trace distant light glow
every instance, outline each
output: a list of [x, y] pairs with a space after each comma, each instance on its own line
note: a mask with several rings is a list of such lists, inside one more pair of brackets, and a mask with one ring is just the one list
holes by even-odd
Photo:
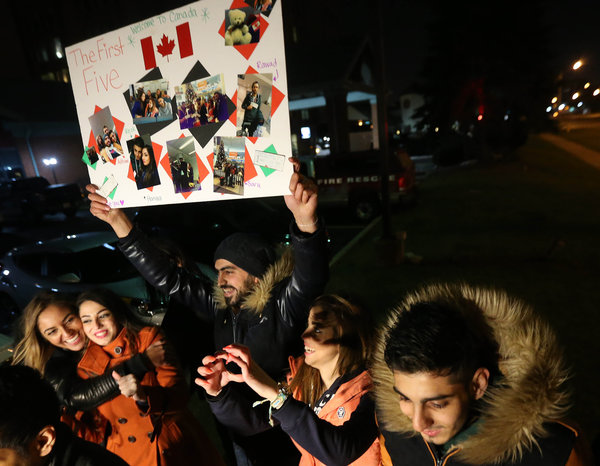
[[400, 135], [401, 134], [400, 130], [396, 130], [396, 135]]
[[573, 64], [572, 69], [574, 70], [578, 70], [583, 65], [583, 61], [582, 60], [578, 60]]
[[600, 94], [600, 88], [599, 88], [595, 90], [594, 89], [593, 96], [598, 96], [596, 95]]
[[555, 118], [560, 114], [558, 112], [554, 112], [553, 115], [554, 119]]
[[481, 121], [483, 119], [483, 115], [479, 114], [477, 118], [478, 121]]
[[63, 56], [61, 52], [60, 51], [56, 51], [56, 57], [59, 59], [61, 59]]
[[577, 105], [578, 108], [582, 106], [583, 104], [584, 103], [580, 101]]
[[507, 121], [509, 119], [509, 115], [507, 114], [505, 114], [504, 117], [504, 121]]
[[4, 276], [8, 276], [10, 273], [10, 271], [8, 269], [4, 269], [3, 271], [2, 269], [2, 273]]
[[57, 164], [57, 160], [55, 157], [51, 157], [49, 158], [45, 158], [42, 160], [44, 164], [44, 165], [49, 166], [55, 165]]
[[592, 83], [588, 82], [584, 85], [584, 89], [588, 89], [590, 86], [591, 84]]
[[358, 120], [358, 126], [360, 127], [364, 125], [362, 124], [364, 124], [362, 120]]
[[301, 135], [302, 139], [310, 139], [311, 135], [311, 131], [310, 127], [301, 127]]
[[548, 106], [546, 109], [546, 111], [547, 113], [551, 112], [552, 108], [552, 106]]
[[558, 98], [557, 97], [553, 97], [553, 99], [551, 101], [552, 104], [555, 104], [558, 100]]
[[575, 100], [579, 98], [580, 97], [580, 93], [579, 92], [575, 92], [572, 96], [572, 100]]
[[437, 133], [438, 131], [439, 133], [439, 127], [435, 127], [434, 131]]
[[565, 108], [565, 104], [564, 103], [560, 105], [559, 104], [558, 110], [561, 111]]

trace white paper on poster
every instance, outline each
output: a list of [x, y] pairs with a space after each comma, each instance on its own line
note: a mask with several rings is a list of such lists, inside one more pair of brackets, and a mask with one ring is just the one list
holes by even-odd
[[281, 171], [284, 169], [286, 158], [285, 156], [279, 154], [275, 154], [257, 150], [255, 153], [255, 163], [256, 165]]
[[[67, 47], [66, 53], [82, 138], [82, 160], [87, 163], [90, 182], [100, 187], [108, 177], [116, 187], [109, 199], [110, 206], [127, 207], [286, 195], [293, 168], [288, 159], [292, 154], [281, 2], [272, 2], [273, 7], [267, 14], [251, 7], [252, 1], [201, 0]], [[241, 110], [237, 101], [238, 75], [272, 75], [270, 94], [261, 99], [260, 110], [270, 125], [263, 137], [245, 137], [239, 152], [235, 182], [215, 179], [215, 138], [236, 137], [237, 118]], [[234, 41], [237, 34], [230, 27], [229, 10], [239, 10], [244, 13], [249, 35], [244, 45], [226, 45], [225, 36]], [[143, 112], [136, 100], [153, 101]], [[102, 163], [92, 163], [89, 157], [95, 150]], [[256, 160], [270, 160], [265, 166], [276, 170], [263, 170]], [[269, 151], [281, 154], [278, 164], [272, 166], [275, 159]], [[186, 167], [187, 179], [175, 174], [182, 172], [181, 167]]]

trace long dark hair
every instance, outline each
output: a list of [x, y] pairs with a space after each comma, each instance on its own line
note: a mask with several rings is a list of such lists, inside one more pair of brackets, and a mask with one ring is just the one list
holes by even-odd
[[122, 298], [112, 291], [106, 288], [94, 288], [83, 292], [77, 297], [76, 302], [78, 309], [84, 301], [90, 301], [95, 302], [101, 305], [112, 313], [116, 322], [122, 327], [126, 329], [126, 337], [131, 347], [133, 353], [137, 353], [138, 343], [138, 333], [146, 325], [139, 320]]
[[148, 151], [150, 162], [148, 166], [145, 166], [142, 160], [141, 169], [141, 179], [143, 184], [146, 185], [151, 182], [152, 182], [154, 177], [157, 172], [157, 167], [155, 158], [152, 146], [147, 144], [142, 147], [142, 153], [144, 148]]
[[[341, 375], [347, 374], [367, 365], [371, 355], [372, 343], [372, 325], [369, 313], [361, 307], [338, 295], [329, 294], [318, 297], [312, 304], [311, 308], [314, 312], [313, 318], [323, 326], [333, 328], [333, 339], [339, 346], [339, 356], [336, 371]], [[314, 406], [326, 389], [319, 371], [303, 362], [289, 387], [295, 397], [308, 404]]]

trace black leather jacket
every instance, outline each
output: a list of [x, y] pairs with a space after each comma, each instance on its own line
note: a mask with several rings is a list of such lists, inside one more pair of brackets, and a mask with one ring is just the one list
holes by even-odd
[[[77, 373], [77, 365], [82, 353], [57, 349], [53, 353], [44, 370], [44, 377], [54, 386], [60, 402], [70, 411], [88, 411], [120, 395], [119, 386], [112, 376], [112, 371], [104, 375], [87, 379], [81, 379]], [[143, 354], [138, 354], [113, 369], [121, 375], [132, 374], [140, 380], [148, 370], [149, 363]]]
[[66, 425], [60, 423], [57, 427], [57, 440], [49, 456], [48, 466], [127, 466], [126, 462], [118, 456], [105, 449], [103, 446], [87, 441], [75, 436]]
[[293, 251], [293, 260], [290, 254], [285, 254], [265, 272], [258, 285], [243, 302], [239, 313], [235, 314], [226, 306], [220, 289], [203, 277], [178, 266], [167, 253], [156, 247], [152, 240], [138, 228], [134, 227], [128, 236], [119, 240], [119, 247], [124, 254], [150, 284], [173, 299], [184, 305], [181, 309], [189, 309], [208, 325], [212, 326], [215, 350], [232, 343], [239, 343], [249, 347], [253, 357], [262, 368], [274, 378], [280, 378], [288, 369], [288, 355], [301, 355], [302, 349], [301, 333], [306, 329], [310, 303], [323, 292], [329, 276], [326, 234], [322, 224], [314, 234], [302, 234], [292, 221], [290, 228]]

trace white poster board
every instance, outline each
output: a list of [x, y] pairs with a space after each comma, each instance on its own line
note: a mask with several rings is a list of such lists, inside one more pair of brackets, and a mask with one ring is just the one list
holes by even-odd
[[126, 207], [285, 195], [294, 166], [287, 159], [291, 154], [291, 144], [281, 3], [277, 1], [201, 0], [68, 47], [66, 53], [84, 147], [82, 161], [87, 164], [91, 182], [103, 188], [111, 206]]

